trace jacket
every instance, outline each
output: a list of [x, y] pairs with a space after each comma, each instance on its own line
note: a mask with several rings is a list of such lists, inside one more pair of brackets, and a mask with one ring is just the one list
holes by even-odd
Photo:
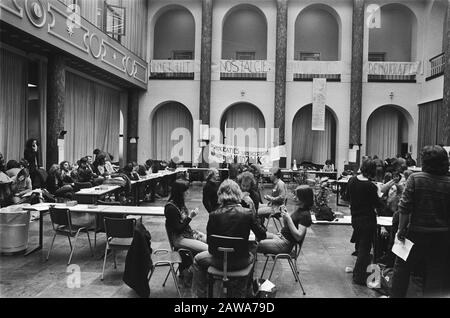
[[126, 257], [125, 268], [123, 276], [123, 281], [141, 297], [148, 298], [150, 294], [150, 289], [148, 279], [148, 275], [153, 266], [151, 255], [152, 255], [151, 240], [151, 235], [141, 223], [137, 223], [135, 229], [131, 246], [129, 249]]
[[[266, 231], [260, 224], [250, 209], [243, 208], [240, 204], [235, 204], [233, 205], [222, 206], [218, 209], [210, 213], [207, 228], [207, 240], [209, 252], [213, 256], [221, 258], [223, 254], [217, 251], [217, 247], [210, 239], [211, 235], [216, 235], [232, 237], [240, 237], [248, 240], [251, 229], [258, 240], [262, 240], [266, 238]], [[249, 253], [248, 244], [238, 252], [233, 253], [233, 257], [239, 258], [248, 256]]]

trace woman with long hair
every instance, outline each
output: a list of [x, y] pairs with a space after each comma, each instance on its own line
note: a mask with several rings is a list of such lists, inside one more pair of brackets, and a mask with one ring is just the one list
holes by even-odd
[[208, 172], [206, 179], [206, 183], [203, 189], [203, 197], [202, 201], [204, 206], [209, 213], [216, 210], [219, 206], [217, 192], [219, 187], [219, 183], [220, 175], [218, 169], [212, 167]]
[[25, 145], [24, 155], [24, 159], [28, 162], [28, 167], [33, 188], [38, 188], [43, 187], [45, 182], [44, 178], [39, 171], [41, 165], [40, 158], [40, 154], [39, 145], [37, 139], [32, 138], [27, 141]]
[[198, 231], [194, 230], [190, 227], [190, 223], [194, 217], [198, 214], [198, 209], [196, 209], [189, 211], [185, 205], [185, 201], [188, 194], [189, 184], [183, 180], [177, 180], [172, 184], [171, 194], [165, 208], [164, 212], [166, 219], [166, 228], [172, 242], [176, 248], [185, 248], [195, 253], [205, 251], [209, 248], [206, 242], [206, 235]]

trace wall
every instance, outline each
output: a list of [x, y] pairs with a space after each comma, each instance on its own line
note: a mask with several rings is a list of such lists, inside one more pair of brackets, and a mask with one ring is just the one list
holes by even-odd
[[226, 19], [223, 26], [222, 51], [222, 59], [236, 59], [236, 52], [245, 51], [255, 52], [255, 60], [265, 60], [267, 55], [267, 27], [265, 17], [254, 8], [250, 7], [245, 7], [241, 8], [237, 8], [227, 15]]
[[154, 48], [153, 59], [172, 59], [172, 50], [185, 50], [195, 52], [195, 22], [192, 15], [185, 9], [180, 8], [168, 11], [162, 14], [157, 20], [154, 31]]
[[326, 61], [335, 61], [339, 60], [339, 26], [335, 18], [331, 14], [324, 10], [316, 8], [307, 8], [301, 12], [296, 21], [295, 26], [295, 58], [298, 59], [298, 52], [317, 52], [321, 53], [321, 60]]

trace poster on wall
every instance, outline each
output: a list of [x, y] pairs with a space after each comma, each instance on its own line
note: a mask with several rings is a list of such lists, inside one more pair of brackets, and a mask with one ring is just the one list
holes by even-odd
[[312, 117], [312, 131], [325, 131], [325, 115], [326, 93], [326, 78], [313, 78], [313, 94]]

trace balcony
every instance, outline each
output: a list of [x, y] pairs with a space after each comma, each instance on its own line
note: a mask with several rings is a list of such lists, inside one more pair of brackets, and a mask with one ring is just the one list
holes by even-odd
[[181, 80], [194, 80], [194, 76], [197, 71], [197, 65], [199, 65], [198, 61], [192, 60], [150, 60], [150, 74], [149, 79], [152, 80], [158, 79], [159, 80], [163, 79], [164, 80], [170, 79]]
[[416, 75], [420, 74], [421, 62], [375, 62], [369, 61], [367, 65], [368, 71], [368, 82], [395, 82], [416, 83]]
[[444, 71], [445, 63], [445, 58], [444, 53], [442, 53], [434, 57], [429, 60], [430, 64], [430, 71], [429, 75], [426, 80], [428, 80], [427, 81], [440, 76], [443, 75]]
[[296, 61], [298, 60], [289, 62], [288, 68], [293, 75], [293, 81], [311, 81], [315, 78], [325, 78], [331, 82], [341, 82], [341, 75], [345, 73], [345, 67], [343, 61]]
[[266, 60], [220, 60], [220, 80], [254, 80], [267, 81], [267, 75], [274, 67], [273, 63], [271, 63]]

